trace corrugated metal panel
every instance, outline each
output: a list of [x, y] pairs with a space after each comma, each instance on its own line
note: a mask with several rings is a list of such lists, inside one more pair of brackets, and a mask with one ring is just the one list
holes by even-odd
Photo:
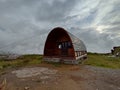
[[75, 51], [87, 51], [86, 48], [86, 47], [82, 40], [79, 39], [72, 34], [68, 32], [68, 34], [70, 37], [72, 41], [73, 46]]
[[[47, 61], [58, 62], [62, 62], [72, 64], [78, 64], [79, 62], [87, 57], [86, 47], [83, 42], [84, 41], [82, 41], [78, 38], [72, 34], [68, 32], [63, 28], [59, 27], [58, 27], [56, 28], [55, 28], [49, 33], [47, 38], [46, 41], [44, 49], [44, 60]], [[59, 47], [60, 45], [60, 49]]]

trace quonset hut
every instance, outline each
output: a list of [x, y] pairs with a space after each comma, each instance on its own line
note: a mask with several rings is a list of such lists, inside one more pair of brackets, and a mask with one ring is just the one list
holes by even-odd
[[77, 64], [83, 60], [87, 58], [87, 51], [85, 46], [83, 42], [72, 34], [68, 32], [63, 28], [59, 27], [55, 28], [48, 34], [45, 44], [44, 51], [44, 61], [55, 62], [60, 62], [70, 64]]

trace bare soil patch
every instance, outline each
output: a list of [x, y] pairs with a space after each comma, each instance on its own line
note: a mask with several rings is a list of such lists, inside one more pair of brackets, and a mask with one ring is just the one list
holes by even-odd
[[98, 67], [89, 66], [77, 65], [78, 66], [72, 65], [63, 65], [60, 67], [53, 67], [49, 65], [45, 65], [43, 66], [39, 66], [23, 67], [15, 69], [7, 69], [5, 73], [0, 76], [0, 81], [1, 83], [3, 79], [6, 78], [6, 82], [7, 80], [5, 87], [6, 89], [4, 90], [120, 90], [120, 70], [102, 68]]

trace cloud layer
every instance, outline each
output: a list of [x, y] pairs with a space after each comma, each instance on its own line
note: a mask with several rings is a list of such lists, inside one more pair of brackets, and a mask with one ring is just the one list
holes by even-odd
[[50, 31], [51, 30], [55, 27], [59, 26], [63, 27], [75, 35], [82, 40], [83, 40], [87, 47], [88, 51], [95, 52], [110, 52], [110, 49], [114, 46], [120, 46], [120, 16], [120, 1], [118, 0], [109, 0], [106, 4], [106, 0], [51, 0], [47, 1], [43, 0], [0, 0], [0, 52], [10, 52], [23, 54], [26, 53], [43, 53], [44, 44], [47, 36]]

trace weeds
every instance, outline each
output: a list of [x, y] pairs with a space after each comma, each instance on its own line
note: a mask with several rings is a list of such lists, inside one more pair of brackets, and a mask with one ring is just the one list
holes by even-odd
[[[41, 64], [43, 60], [43, 56], [41, 55], [36, 55], [32, 54], [34, 55], [23, 55], [14, 60], [2, 60], [1, 58], [0, 63], [0, 73], [3, 69], [8, 68], [12, 68], [30, 65], [37, 65]], [[82, 65], [89, 65], [103, 67], [107, 68], [120, 69], [120, 58], [112, 57], [108, 57], [108, 55], [100, 54], [98, 54], [94, 53], [96, 54], [89, 53], [88, 55], [88, 59], [84, 61], [84, 64]], [[56, 67], [61, 67], [62, 64], [60, 63], [50, 62], [46, 62], [49, 63]]]
[[87, 65], [97, 66], [101, 67], [110, 68], [116, 69], [120, 69], [120, 58], [112, 57], [108, 57], [108, 55], [104, 55], [92, 54], [88, 54], [88, 60], [86, 60], [84, 64]]
[[14, 60], [0, 60], [0, 70], [11, 67], [12, 68], [23, 66], [28, 65], [33, 65], [40, 64], [42, 61], [42, 56], [40, 55], [24, 55], [22, 56], [21, 56], [18, 58]]

